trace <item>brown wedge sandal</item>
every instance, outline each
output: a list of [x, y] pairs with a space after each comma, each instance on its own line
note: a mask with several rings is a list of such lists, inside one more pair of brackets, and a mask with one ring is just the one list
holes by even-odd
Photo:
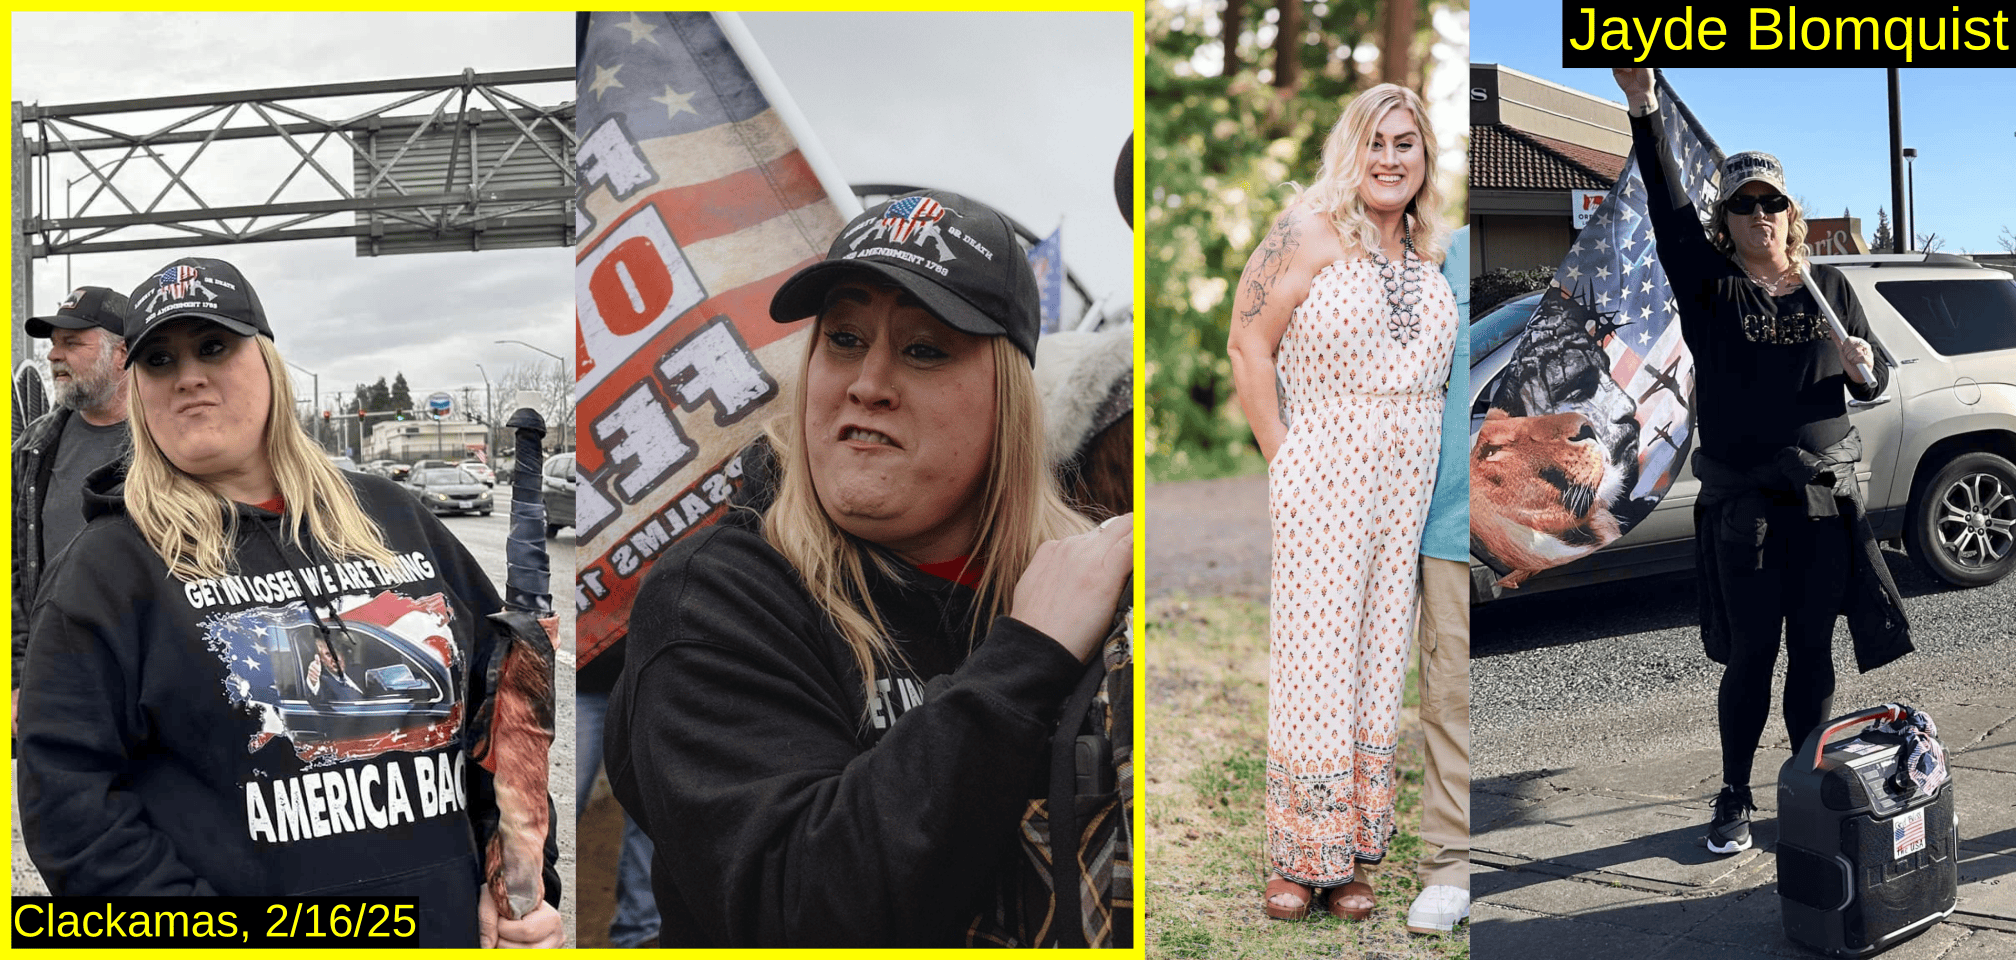
[[[1370, 917], [1376, 905], [1376, 896], [1370, 883], [1355, 880], [1340, 887], [1328, 889], [1327, 908], [1330, 914], [1343, 920], [1362, 921]], [[1360, 897], [1368, 905], [1361, 907], [1348, 906], [1343, 901]]]
[[[1299, 920], [1308, 918], [1316, 894], [1312, 888], [1275, 875], [1267, 882], [1263, 895], [1263, 905], [1266, 916], [1274, 919]], [[1275, 902], [1277, 896], [1300, 898], [1300, 904], [1295, 906], [1284, 906]]]

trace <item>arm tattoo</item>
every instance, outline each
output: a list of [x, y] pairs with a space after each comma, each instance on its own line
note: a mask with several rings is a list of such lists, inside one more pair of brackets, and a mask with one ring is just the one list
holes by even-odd
[[1277, 366], [1275, 379], [1276, 383], [1279, 418], [1284, 427], [1292, 427], [1289, 399], [1285, 381]]
[[1299, 218], [1294, 210], [1283, 213], [1250, 259], [1240, 280], [1240, 287], [1249, 298], [1249, 305], [1239, 316], [1241, 324], [1250, 324], [1266, 305], [1268, 296], [1292, 259], [1299, 242], [1294, 232]]

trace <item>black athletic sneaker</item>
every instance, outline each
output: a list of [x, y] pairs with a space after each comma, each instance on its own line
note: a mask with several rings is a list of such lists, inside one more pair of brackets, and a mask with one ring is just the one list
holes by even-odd
[[1713, 804], [1714, 813], [1706, 839], [1708, 850], [1718, 854], [1733, 854], [1752, 847], [1749, 812], [1756, 810], [1749, 788], [1725, 785]]

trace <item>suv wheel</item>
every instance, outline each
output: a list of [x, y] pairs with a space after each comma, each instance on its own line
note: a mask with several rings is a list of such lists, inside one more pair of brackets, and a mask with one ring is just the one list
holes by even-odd
[[1910, 554], [1933, 576], [1955, 586], [1974, 587], [1995, 583], [2016, 568], [2016, 466], [1996, 454], [1970, 451], [1949, 461], [1923, 487], [1911, 506], [1905, 533]]

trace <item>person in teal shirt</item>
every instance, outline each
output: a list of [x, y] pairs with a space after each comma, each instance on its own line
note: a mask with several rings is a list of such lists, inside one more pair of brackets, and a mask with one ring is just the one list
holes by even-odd
[[1453, 234], [1441, 269], [1453, 292], [1464, 328], [1456, 338], [1447, 389], [1437, 479], [1421, 545], [1422, 605], [1417, 644], [1421, 656], [1419, 713], [1426, 740], [1422, 835], [1426, 849], [1419, 866], [1424, 888], [1409, 910], [1407, 928], [1414, 933], [1448, 933], [1469, 916], [1469, 613], [1468, 580], [1469, 518], [1468, 426], [1470, 346], [1469, 226], [1463, 226]]

